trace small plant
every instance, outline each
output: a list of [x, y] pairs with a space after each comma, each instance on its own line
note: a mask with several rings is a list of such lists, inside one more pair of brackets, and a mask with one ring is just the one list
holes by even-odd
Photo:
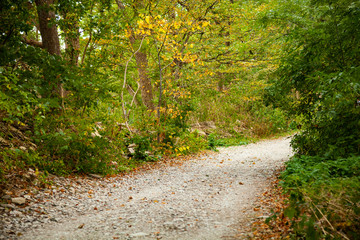
[[355, 239], [359, 235], [360, 209], [359, 203], [360, 195], [360, 158], [355, 156], [347, 158], [329, 159], [322, 157], [311, 157], [303, 156], [294, 158], [287, 163], [287, 167], [281, 176], [283, 187], [290, 197], [290, 204], [285, 213], [289, 218], [294, 220], [292, 224], [294, 233], [294, 238], [319, 239]]
[[230, 137], [224, 138], [219, 135], [215, 134], [211, 133], [213, 134], [209, 134], [208, 139], [208, 149], [215, 150], [216, 152], [216, 147], [218, 147], [225, 146], [223, 147], [234, 146], [246, 145], [251, 141], [245, 138], [241, 136]]

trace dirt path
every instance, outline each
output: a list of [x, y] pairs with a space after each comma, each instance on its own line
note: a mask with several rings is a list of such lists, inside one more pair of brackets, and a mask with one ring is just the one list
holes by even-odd
[[[256, 144], [219, 149], [218, 153], [191, 160], [179, 166], [164, 166], [157, 169], [142, 172], [123, 178], [95, 179], [59, 179], [53, 189], [46, 192], [40, 192], [28, 200], [32, 203], [26, 207], [27, 212], [13, 210], [2, 219], [7, 227], [3, 230], [5, 240], [9, 237], [8, 233], [18, 234], [20, 239], [198, 239], [246, 239], [246, 234], [240, 235], [241, 230], [254, 216], [254, 210], [257, 196], [263, 192], [268, 183], [267, 179], [286, 161], [291, 154], [288, 137], [275, 140], [262, 141]], [[18, 213], [11, 215], [14, 211]]]

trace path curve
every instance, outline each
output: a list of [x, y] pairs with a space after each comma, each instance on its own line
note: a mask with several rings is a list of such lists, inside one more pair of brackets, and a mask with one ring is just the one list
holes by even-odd
[[39, 202], [28, 205], [30, 212], [37, 209], [37, 213], [20, 216], [17, 224], [7, 220], [16, 228], [21, 229], [20, 239], [163, 239], [194, 239], [199, 240], [232, 239], [239, 238], [239, 229], [253, 217], [257, 197], [262, 193], [269, 183], [268, 178], [275, 173], [291, 155], [290, 138], [279, 139], [262, 141], [254, 144], [219, 149], [219, 153], [211, 154], [188, 161], [181, 165], [159, 167], [161, 168], [141, 172], [121, 178], [95, 179], [70, 179], [60, 178], [54, 188], [46, 192], [40, 192], [34, 198]]

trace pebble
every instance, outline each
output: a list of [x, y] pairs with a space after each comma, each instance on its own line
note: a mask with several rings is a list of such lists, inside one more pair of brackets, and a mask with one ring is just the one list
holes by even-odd
[[0, 204], [0, 206], [4, 208], [15, 209], [15, 206], [10, 204]]
[[15, 198], [11, 198], [12, 203], [14, 203], [18, 205], [22, 205], [25, 204], [26, 200], [25, 198], [21, 197], [17, 197]]
[[140, 233], [130, 234], [130, 237], [144, 237], [149, 235], [149, 234], [142, 232], [138, 232]]

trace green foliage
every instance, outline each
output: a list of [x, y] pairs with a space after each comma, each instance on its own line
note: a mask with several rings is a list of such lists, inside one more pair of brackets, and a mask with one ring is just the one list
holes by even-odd
[[290, 206], [285, 212], [290, 218], [295, 217], [293, 223], [293, 239], [357, 239], [359, 235], [359, 206], [360, 178], [359, 174], [360, 132], [360, 108], [357, 102], [360, 95], [360, 48], [358, 42], [360, 41], [359, 2], [352, 0], [337, 1], [327, 0], [318, 1], [306, 0], [294, 0], [290, 1], [274, 1], [277, 5], [274, 10], [269, 11], [262, 20], [266, 24], [277, 24], [282, 27], [283, 36], [274, 40], [284, 45], [282, 57], [279, 63], [279, 67], [271, 79], [272, 84], [266, 88], [265, 101], [284, 110], [296, 120], [291, 124], [293, 129], [297, 128], [301, 129], [292, 140], [292, 145], [297, 155], [288, 164], [282, 175], [284, 189], [290, 194]]
[[[285, 53], [280, 65], [274, 85], [268, 89], [268, 99], [273, 99], [274, 103], [303, 120], [301, 123], [303, 131], [294, 138], [293, 145], [298, 154], [333, 156], [348, 156], [352, 154], [359, 154], [360, 148], [359, 136], [360, 127], [359, 123], [360, 109], [356, 103], [360, 94], [359, 78], [360, 74], [360, 46], [356, 43], [360, 42], [359, 7], [359, 2], [350, 0], [344, 1], [332, 1], [289, 1], [286, 6], [281, 2], [278, 10], [270, 13], [267, 17], [279, 19], [286, 25], [287, 33], [284, 38], [286, 42]], [[290, 24], [285, 23], [285, 18]]]
[[[174, 156], [190, 154], [209, 147], [236, 145], [246, 143], [251, 139], [268, 136], [287, 130], [288, 121], [281, 110], [263, 106], [262, 97], [268, 81], [268, 75], [275, 68], [271, 61], [278, 48], [264, 48], [264, 40], [276, 29], [262, 28], [251, 20], [261, 14], [270, 4], [266, 1], [255, 2], [251, 1], [233, 2], [230, 9], [227, 3], [219, 1], [187, 1], [184, 5], [167, 2], [143, 1], [144, 5], [123, 2], [125, 8], [119, 8], [115, 2], [106, 0], [97, 2], [57, 1], [49, 7], [56, 15], [56, 19], [50, 19], [50, 24], [57, 26], [61, 45], [61, 56], [52, 55], [39, 47], [41, 31], [35, 26], [38, 21], [37, 5], [34, 1], [6, 0], [0, 3], [0, 24], [1, 28], [0, 43], [0, 109], [1, 123], [20, 128], [37, 146], [34, 152], [10, 150], [20, 148], [22, 142], [17, 138], [0, 151], [7, 160], [6, 166], [16, 165], [18, 169], [32, 167], [54, 174], [87, 173], [113, 174], [122, 171], [126, 171], [146, 161], [156, 161], [163, 155]], [[199, 121], [214, 121], [218, 128], [208, 140], [189, 130], [190, 125]], [[155, 109], [147, 109], [141, 77], [144, 73], [153, 92], [152, 103]], [[141, 63], [135, 51], [141, 46], [138, 53], [147, 60]], [[129, 144], [135, 144], [135, 154], [129, 154]], [[1, 170], [3, 175], [11, 172], [11, 168], [5, 167]]]
[[246, 145], [250, 142], [249, 141], [248, 139], [244, 139], [242, 136], [234, 137], [223, 138], [221, 135], [216, 135], [218, 134], [211, 133], [208, 137], [208, 149], [215, 150], [216, 150], [216, 147], [222, 147], [235, 146]]
[[281, 174], [282, 184], [285, 190], [289, 195], [290, 204], [285, 213], [289, 218], [294, 220], [292, 224], [294, 232], [293, 239], [343, 239], [344, 235], [351, 239], [355, 239], [359, 234], [359, 217], [360, 209], [358, 204], [360, 197], [360, 157], [355, 157], [331, 159], [320, 157], [311, 157], [303, 156], [291, 159], [287, 164], [286, 170]]
[[[49, 111], [59, 110], [60, 106], [60, 101], [55, 95], [54, 90], [60, 81], [56, 78], [56, 74], [63, 74], [65, 69], [61, 66], [62, 62], [46, 53], [35, 48], [21, 45], [16, 45], [7, 53], [7, 57], [2, 59], [0, 70], [1, 71], [0, 80], [0, 99], [1, 109], [7, 112], [7, 116], [4, 120], [12, 122], [20, 121], [25, 119], [29, 122], [43, 118]], [[45, 79], [42, 74], [46, 74], [50, 78], [55, 80], [50, 82]]]
[[35, 169], [39, 169], [45, 170], [41, 173], [37, 172], [38, 176], [43, 178], [47, 176], [47, 170], [53, 169], [57, 169], [57, 173], [60, 175], [64, 173], [63, 163], [59, 162], [52, 162], [44, 161], [44, 158], [37, 153], [33, 151], [24, 151], [20, 149], [15, 148], [15, 149], [1, 151], [0, 154], [0, 184], [6, 183], [6, 175], [16, 172], [24, 170], [26, 171], [30, 168]]
[[151, 161], [156, 161], [157, 159], [155, 156], [151, 155], [151, 151], [153, 150], [151, 146], [151, 137], [149, 136], [134, 135], [129, 141], [129, 145], [132, 144], [134, 144], [135, 145], [134, 154], [130, 155], [137, 161], [144, 161], [142, 162]]

